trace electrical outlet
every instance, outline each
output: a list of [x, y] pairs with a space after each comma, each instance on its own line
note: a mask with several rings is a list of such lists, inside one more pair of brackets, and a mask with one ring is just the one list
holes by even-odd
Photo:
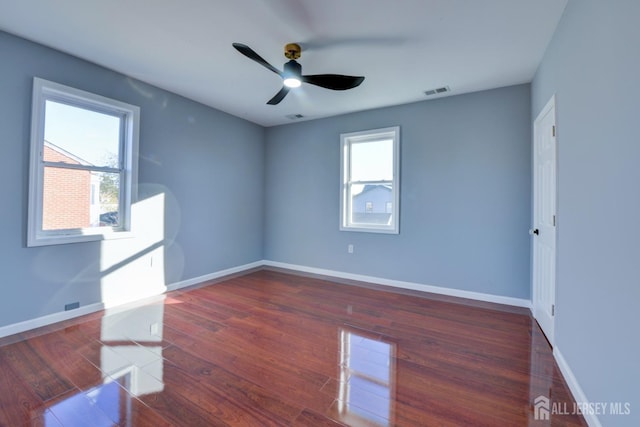
[[353, 252], [354, 254], [354, 246], [353, 244], [349, 244], [348, 247], [348, 253], [352, 254]]
[[155, 322], [150, 325], [150, 334], [153, 336], [159, 336], [160, 334], [160, 328], [159, 323]]

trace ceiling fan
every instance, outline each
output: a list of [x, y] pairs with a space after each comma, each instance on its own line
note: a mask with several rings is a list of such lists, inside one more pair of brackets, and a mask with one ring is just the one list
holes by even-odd
[[286, 45], [284, 55], [290, 60], [284, 64], [283, 71], [278, 70], [270, 64], [249, 47], [240, 43], [233, 43], [234, 48], [247, 57], [251, 59], [273, 72], [279, 75], [283, 80], [283, 87], [276, 95], [266, 103], [270, 105], [275, 105], [281, 102], [288, 93], [291, 88], [295, 88], [300, 86], [302, 82], [308, 83], [325, 88], [335, 90], [345, 90], [354, 88], [358, 86], [364, 81], [364, 77], [351, 76], [334, 74], [302, 75], [302, 66], [296, 61], [301, 55], [301, 48], [298, 44], [292, 43]]

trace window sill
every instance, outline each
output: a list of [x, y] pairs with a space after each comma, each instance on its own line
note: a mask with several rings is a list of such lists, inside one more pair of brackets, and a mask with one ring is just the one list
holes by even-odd
[[64, 244], [79, 243], [97, 241], [122, 239], [126, 239], [135, 237], [134, 233], [130, 231], [108, 231], [110, 232], [105, 232], [81, 234], [63, 234], [44, 236], [36, 236], [28, 238], [27, 247], [33, 247], [57, 245]]
[[390, 234], [399, 234], [399, 230], [391, 228], [376, 228], [365, 226], [360, 227], [356, 226], [341, 226], [340, 231], [363, 232], [367, 233]]

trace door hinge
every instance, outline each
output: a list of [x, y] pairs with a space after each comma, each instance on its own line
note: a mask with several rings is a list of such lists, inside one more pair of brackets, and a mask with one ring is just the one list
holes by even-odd
[[551, 131], [552, 129], [552, 136], [555, 137], [556, 135], [556, 127], [557, 126], [553, 125]]
[[554, 228], [556, 225], [556, 215], [553, 215], [552, 217], [552, 221]]
[[551, 315], [554, 316], [555, 314], [555, 304], [552, 304], [551, 311]]

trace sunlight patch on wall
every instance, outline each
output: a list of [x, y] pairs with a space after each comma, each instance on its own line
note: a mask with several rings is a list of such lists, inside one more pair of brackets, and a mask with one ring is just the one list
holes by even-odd
[[134, 237], [130, 238], [111, 240], [101, 242], [100, 260], [101, 286], [102, 300], [106, 308], [162, 293], [166, 291], [164, 267], [165, 263], [165, 194], [161, 193], [135, 203], [132, 207], [132, 229]]

